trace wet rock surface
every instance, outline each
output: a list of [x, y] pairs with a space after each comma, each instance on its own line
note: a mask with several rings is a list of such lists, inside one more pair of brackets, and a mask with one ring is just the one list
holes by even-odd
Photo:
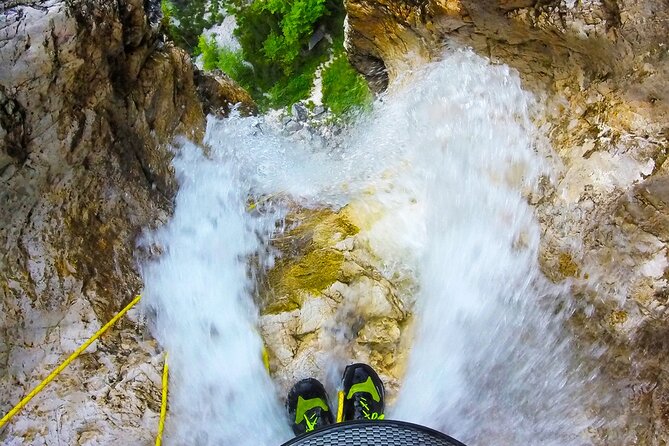
[[415, 1], [347, 0], [348, 21], [347, 44], [350, 60], [375, 85], [381, 86], [426, 62], [439, 59], [445, 48], [466, 46], [497, 63], [505, 63], [518, 71], [526, 88], [534, 92], [538, 100], [535, 121], [554, 149], [556, 178], [547, 179], [540, 193], [530, 197], [543, 230], [541, 259], [543, 271], [552, 281], [571, 284], [576, 304], [571, 329], [584, 351], [598, 350], [607, 352], [592, 362], [610, 388], [616, 388], [617, 401], [601, 402], [592, 412], [601, 414], [602, 425], [594, 429], [594, 438], [602, 444], [665, 444], [669, 439], [666, 336], [669, 319], [666, 309], [669, 273], [666, 226], [666, 200], [669, 105], [668, 89], [669, 7], [662, 1], [503, 1], [433, 0]]
[[386, 278], [380, 271], [371, 251], [359, 234], [359, 227], [366, 217], [354, 208], [347, 206], [337, 211], [328, 209], [297, 209], [289, 215], [286, 230], [277, 236], [274, 244], [279, 256], [274, 266], [263, 280], [260, 291], [261, 331], [270, 357], [270, 372], [285, 395], [296, 381], [309, 377], [316, 377], [336, 388], [341, 373], [346, 365], [355, 362], [369, 363], [378, 371], [385, 383], [389, 403], [395, 398], [406, 360], [411, 318], [409, 312], [409, 292]]
[[[198, 140], [204, 132], [204, 115], [195, 90], [192, 65], [186, 53], [163, 41], [152, 15], [156, 5], [136, 0], [114, 2], [87, 0], [68, 2], [54, 0], [42, 2], [4, 2], [0, 14], [0, 202], [0, 242], [3, 246], [0, 277], [0, 410], [5, 413], [142, 289], [134, 258], [135, 240], [141, 230], [167, 220], [176, 186], [170, 165], [172, 155], [167, 143], [178, 133]], [[7, 444], [142, 444], [151, 443], [158, 425], [162, 352], [146, 335], [143, 322], [135, 315], [121, 320], [0, 431], [0, 443]]]
[[211, 114], [221, 117], [225, 117], [229, 115], [232, 110], [236, 108], [241, 115], [255, 115], [258, 111], [257, 106], [251, 97], [249, 93], [239, 86], [236, 82], [219, 70], [211, 72], [204, 72], [200, 70], [195, 70], [195, 81], [199, 97], [203, 105], [204, 113]]

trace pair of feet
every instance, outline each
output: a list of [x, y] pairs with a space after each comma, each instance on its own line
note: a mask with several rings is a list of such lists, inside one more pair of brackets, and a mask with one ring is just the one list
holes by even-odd
[[384, 419], [384, 389], [383, 384], [377, 373], [370, 366], [360, 363], [347, 366], [344, 372], [342, 380], [342, 389], [339, 393], [338, 409], [336, 416], [331, 410], [326, 392], [322, 384], [318, 380], [311, 378], [304, 379], [295, 384], [288, 395], [286, 405], [295, 434], [299, 435], [336, 422], [365, 419], [374, 420]]

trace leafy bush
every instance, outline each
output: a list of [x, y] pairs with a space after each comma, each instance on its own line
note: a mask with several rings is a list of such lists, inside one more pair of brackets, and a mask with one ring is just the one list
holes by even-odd
[[333, 60], [322, 72], [323, 103], [330, 108], [335, 115], [340, 115], [349, 111], [354, 108], [366, 108], [371, 102], [372, 96], [367, 84], [363, 77], [351, 66], [342, 48], [336, 52]]
[[313, 86], [314, 73], [317, 65], [321, 63], [320, 59], [311, 60], [291, 76], [281, 76], [273, 83], [268, 84], [268, 89], [259, 88], [254, 69], [242, 56], [242, 51], [232, 51], [226, 48], [219, 48], [213, 38], [208, 40], [201, 36], [197, 50], [202, 56], [204, 70], [220, 69], [251, 93], [262, 110], [272, 107], [282, 107], [291, 105], [308, 96]]
[[294, 63], [303, 48], [308, 42], [315, 29], [316, 22], [326, 13], [325, 0], [295, 0], [291, 3], [284, 0], [271, 0], [267, 2], [255, 2], [259, 10], [281, 15], [280, 26], [280, 33], [273, 31], [267, 36], [263, 46], [264, 54], [270, 61], [280, 63], [287, 75], [292, 73]]
[[245, 88], [249, 89], [251, 86], [248, 82], [253, 80], [253, 70], [251, 66], [243, 60], [242, 51], [234, 51], [227, 48], [219, 48], [214, 38], [206, 39], [203, 35], [199, 37], [199, 42], [196, 51], [202, 55], [204, 70], [212, 70], [217, 68], [221, 70]]
[[307, 53], [309, 40], [315, 31], [320, 27], [331, 34], [343, 34], [344, 8], [341, 0], [271, 0], [255, 1], [249, 5], [245, 0], [233, 0], [231, 11], [236, 15], [238, 26], [236, 34], [244, 51], [245, 58], [255, 66], [269, 65], [274, 66], [278, 65], [289, 76], [304, 60], [309, 58], [311, 53], [322, 53], [327, 45], [320, 45]]
[[[338, 115], [355, 106], [360, 106], [369, 100], [369, 92], [364, 81], [349, 65], [343, 51], [343, 22], [345, 13], [342, 0], [257, 0], [250, 2], [246, 0], [162, 0], [165, 27], [173, 40], [193, 53], [202, 55], [205, 70], [220, 69], [249, 91], [262, 110], [272, 107], [284, 107], [306, 98], [313, 87], [313, 80], [317, 67], [328, 59], [333, 51], [337, 56], [334, 61], [324, 72], [324, 102]], [[237, 18], [237, 27], [235, 34], [241, 46], [240, 52], [217, 47], [214, 39], [207, 39], [201, 35], [203, 30], [223, 21], [220, 9], [224, 7]], [[323, 39], [309, 50], [309, 41], [317, 30], [329, 34], [334, 40]]]
[[252, 94], [262, 108], [287, 106], [307, 97], [313, 85], [314, 73], [319, 64], [327, 60], [331, 43], [326, 39], [321, 40], [315, 47], [309, 50], [309, 41], [316, 30], [320, 28], [331, 35], [343, 37], [343, 26], [344, 12], [342, 0], [259, 0], [249, 4], [244, 0], [232, 0], [231, 12], [235, 14], [238, 26], [235, 34], [241, 45], [243, 58], [253, 66], [252, 79], [235, 79], [242, 84], [253, 84], [255, 88]]
[[161, 9], [163, 13], [163, 27], [169, 38], [180, 46], [191, 52], [198, 46], [198, 39], [204, 30], [222, 22], [224, 18], [225, 0], [161, 0]]
[[320, 58], [309, 61], [297, 72], [290, 76], [282, 77], [269, 91], [269, 97], [266, 106], [275, 107], [286, 107], [308, 97], [313, 88], [315, 72], [317, 67], [322, 61]]

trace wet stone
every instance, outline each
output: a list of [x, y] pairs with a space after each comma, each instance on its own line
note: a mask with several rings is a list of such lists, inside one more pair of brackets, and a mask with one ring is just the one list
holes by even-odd
[[297, 103], [292, 105], [291, 109], [291, 113], [293, 117], [299, 121], [304, 122], [308, 119], [308, 109], [303, 105], [299, 103]]

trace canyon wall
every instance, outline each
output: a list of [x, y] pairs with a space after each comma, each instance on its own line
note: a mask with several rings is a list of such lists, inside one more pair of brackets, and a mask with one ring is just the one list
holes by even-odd
[[530, 196], [543, 231], [541, 261], [544, 272], [554, 282], [568, 284], [574, 296], [570, 329], [584, 352], [603, 346], [606, 353], [596, 360], [598, 372], [620, 397], [591, 408], [607, 422], [594, 429], [602, 444], [664, 444], [669, 439], [669, 276], [667, 242], [669, 219], [669, 171], [665, 161], [669, 152], [669, 4], [654, 0], [596, 0], [570, 1], [502, 0], [481, 2], [465, 0], [345, 0], [348, 13], [346, 43], [350, 60], [380, 92], [392, 79], [401, 80], [405, 73], [440, 58], [443, 52], [467, 46], [495, 63], [507, 64], [518, 72], [525, 87], [536, 95], [535, 122], [557, 156], [552, 161], [556, 174], [541, 184], [540, 191]]
[[[67, 356], [139, 293], [142, 286], [135, 257], [136, 240], [142, 229], [160, 224], [169, 217], [176, 185], [170, 164], [173, 155], [168, 143], [178, 134], [197, 140], [203, 136], [205, 119], [189, 55], [164, 40], [159, 28], [160, 2], [83, 0], [69, 1], [5, 1], [0, 8], [0, 246], [0, 394], [0, 412], [5, 413]], [[137, 310], [133, 310], [71, 365], [0, 431], [1, 444], [112, 444], [144, 444], [153, 442], [160, 404], [162, 356], [159, 345], [148, 337]], [[204, 84], [200, 89], [219, 103], [224, 100]]]

